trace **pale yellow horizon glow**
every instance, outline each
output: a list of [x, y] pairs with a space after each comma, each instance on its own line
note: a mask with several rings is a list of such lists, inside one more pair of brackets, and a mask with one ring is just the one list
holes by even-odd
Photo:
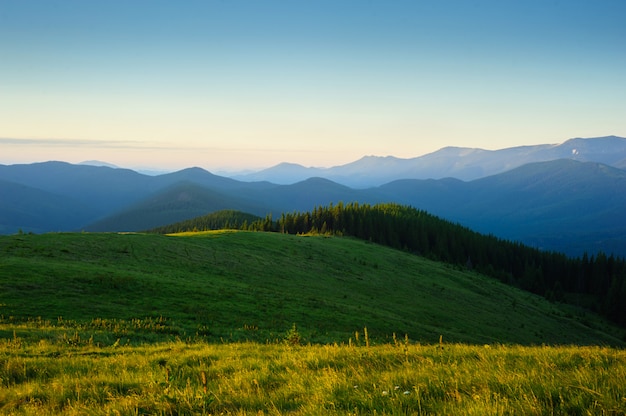
[[[450, 145], [455, 145], [455, 141], [437, 137], [433, 134], [435, 138], [406, 140], [403, 147], [397, 144], [388, 146], [394, 140], [380, 140], [370, 137], [362, 142], [363, 146], [355, 146], [355, 141], [342, 141], [341, 137], [329, 137], [324, 142], [312, 136], [295, 141], [285, 139], [281, 141], [275, 135], [254, 140], [255, 145], [234, 139], [222, 139], [213, 141], [187, 140], [183, 142], [147, 140], [100, 140], [33, 138], [0, 138], [0, 147], [3, 149], [0, 164], [16, 164], [42, 162], [53, 160], [75, 163], [94, 160], [113, 164], [122, 168], [173, 171], [196, 166], [212, 171], [232, 172], [267, 168], [283, 162], [297, 163], [307, 167], [330, 167], [346, 164], [357, 160], [364, 156], [392, 156], [400, 158], [413, 158], [433, 152]], [[569, 137], [548, 137], [544, 140], [524, 141], [524, 137], [518, 138], [518, 145], [549, 144], [558, 144], [575, 137], [595, 137], [611, 134], [597, 134], [593, 132], [587, 136], [573, 135]], [[491, 150], [501, 149], [496, 141], [475, 139], [477, 144], [468, 146], [465, 139], [457, 141], [459, 147], [473, 147]]]

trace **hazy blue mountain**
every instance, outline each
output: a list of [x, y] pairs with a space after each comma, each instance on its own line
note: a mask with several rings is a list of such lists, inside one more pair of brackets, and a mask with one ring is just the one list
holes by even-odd
[[283, 162], [277, 165], [258, 172], [251, 172], [243, 174], [237, 174], [230, 176], [234, 179], [245, 181], [266, 181], [277, 184], [293, 184], [305, 180], [309, 178], [323, 176], [327, 170], [323, 168], [305, 167], [299, 164]]
[[77, 165], [55, 161], [49, 162], [19, 165], [0, 165], [0, 179], [17, 183], [58, 195], [66, 197], [78, 202], [88, 208], [94, 216], [98, 217], [109, 213], [141, 199], [158, 188], [158, 184], [149, 177], [127, 169], [117, 169], [100, 166]]
[[295, 183], [314, 176], [326, 178], [351, 187], [364, 188], [382, 185], [398, 179], [438, 179], [450, 177], [468, 181], [497, 174], [530, 163], [562, 159], [597, 162], [620, 168], [626, 168], [626, 138], [613, 136], [586, 139], [576, 138], [557, 145], [548, 144], [507, 148], [498, 150], [488, 150], [472, 148], [447, 147], [423, 156], [407, 159], [392, 157], [367, 156], [349, 164], [327, 168], [306, 168], [300, 165], [284, 163], [255, 173], [237, 176], [238, 180], [264, 180], [281, 184]]
[[[36, 227], [29, 227], [23, 223], [18, 226], [12, 226], [10, 221], [5, 221], [8, 232], [21, 228], [39, 232], [77, 229], [109, 216], [145, 199], [154, 193], [181, 182], [192, 182], [211, 189], [227, 189], [231, 192], [237, 192], [245, 196], [250, 188], [257, 190], [267, 189], [277, 186], [269, 183], [257, 183], [239, 182], [229, 178], [220, 177], [200, 168], [191, 168], [168, 174], [156, 176], [145, 175], [126, 169], [112, 168], [104, 166], [78, 165], [55, 161], [51, 162], [18, 165], [0, 165], [0, 180], [22, 185], [26, 188], [6, 192], [7, 197], [0, 201], [0, 209], [12, 209], [14, 199], [28, 199], [34, 202], [30, 205], [23, 205], [20, 211], [22, 216], [39, 216], [41, 208], [37, 206], [35, 198], [19, 196], [27, 190], [42, 192], [41, 201], [54, 200], [61, 213], [66, 212], [68, 218], [62, 221], [40, 221]], [[81, 206], [80, 215], [69, 215], [71, 210], [66, 210], [66, 206]]]
[[358, 201], [361, 202], [367, 202], [378, 201], [375, 194], [369, 193], [367, 191], [356, 190], [323, 178], [310, 178], [295, 184], [278, 186], [274, 188], [269, 192], [262, 191], [262, 192], [251, 195], [258, 200], [265, 202], [269, 211], [274, 215], [278, 215], [283, 212], [302, 211], [308, 211], [317, 206], [325, 206], [331, 203]]
[[190, 181], [182, 181], [158, 191], [139, 202], [123, 209], [84, 227], [85, 231], [136, 231], [145, 230], [177, 222], [191, 218], [204, 215], [211, 212], [234, 208], [253, 213], [263, 213], [265, 209], [233, 194], [232, 192], [227, 194]]
[[[210, 187], [203, 183], [189, 180], [177, 183], [153, 194], [133, 205], [84, 227], [88, 231], [139, 231], [157, 227], [204, 215], [211, 212], [228, 209], [233, 209], [264, 217], [269, 214], [277, 218], [282, 212], [307, 211], [315, 207], [348, 200], [359, 201], [370, 197], [366, 192], [355, 190], [322, 178], [311, 178], [299, 183], [290, 185], [273, 185], [269, 188], [267, 183], [260, 183], [257, 187], [251, 188], [250, 184], [243, 182], [229, 189]], [[207, 178], [197, 175], [194, 179], [202, 181]]]
[[551, 154], [553, 159], [564, 158], [570, 158], [574, 160], [596, 162], [612, 166], [623, 162], [626, 157], [626, 138], [614, 136], [608, 136], [599, 138], [587, 139], [578, 138], [569, 140], [561, 145], [553, 147], [551, 152], [547, 154]]
[[[531, 163], [494, 175], [470, 181], [451, 178], [435, 179], [404, 179], [365, 189], [356, 189], [319, 177], [288, 185], [279, 185], [266, 182], [244, 182], [218, 176], [199, 168], [192, 168], [169, 174], [153, 177], [126, 170], [51, 162], [43, 164], [0, 166], [0, 232], [31, 231], [67, 231], [84, 229], [115, 231], [141, 230], [195, 217], [223, 209], [234, 209], [262, 216], [270, 213], [276, 217], [282, 212], [305, 211], [331, 203], [358, 201], [362, 203], [395, 202], [411, 205], [482, 232], [552, 250], [575, 254], [600, 250], [626, 255], [626, 171], [603, 164], [569, 159], [561, 159], [545, 162]], [[582, 157], [589, 154], [612, 161], [620, 161], [618, 152], [607, 152], [586, 140], [575, 140], [552, 148], [553, 153], [563, 152]], [[447, 147], [438, 156], [463, 153], [469, 157], [477, 157], [480, 152]], [[533, 153], [533, 146], [523, 149], [508, 149], [509, 154]], [[375, 159], [365, 158], [349, 167], [358, 170], [359, 164], [375, 163]], [[389, 164], [395, 163], [394, 158], [386, 158]], [[608, 142], [615, 144], [614, 138], [607, 138]]]
[[74, 199], [37, 189], [21, 184], [0, 180], [0, 234], [13, 234], [19, 231], [39, 233], [44, 232], [73, 230], [77, 229], [89, 220], [88, 209]]
[[388, 198], [426, 210], [434, 214], [462, 224], [477, 231], [523, 242], [539, 248], [562, 251], [571, 254], [582, 254], [585, 250], [591, 253], [601, 250], [626, 255], [626, 217], [622, 214], [626, 208], [626, 171], [596, 163], [562, 159], [553, 161], [529, 164], [504, 173], [468, 182], [451, 179], [437, 180], [401, 180], [382, 186], [378, 190]]
[[235, 209], [263, 216], [270, 213], [276, 218], [281, 212], [304, 211], [332, 203], [357, 201], [361, 203], [396, 202], [413, 206], [479, 231], [522, 242], [545, 249], [562, 251], [574, 255], [600, 250], [626, 255], [626, 217], [622, 214], [626, 208], [626, 171], [596, 163], [562, 159], [554, 161], [529, 164], [501, 174], [467, 182], [452, 178], [420, 180], [406, 179], [367, 189], [353, 189], [322, 178], [312, 178], [290, 185], [268, 185], [262, 182], [258, 188], [251, 184], [239, 183], [231, 188], [207, 188], [203, 185], [197, 185], [194, 192], [205, 196], [192, 199], [196, 205], [186, 203], [168, 190], [157, 194], [158, 198], [151, 197], [117, 215], [107, 218], [105, 230], [148, 228], [143, 224], [120, 218], [155, 218], [153, 212], [164, 213], [153, 224], [164, 225], [171, 212], [165, 206], [175, 206], [176, 220], [195, 217], [219, 209]]
[[87, 160], [89, 161], [84, 161], [77, 164], [79, 165], [83, 165], [101, 167], [107, 167], [116, 169], [120, 167], [113, 164], [107, 162], [96, 160]]
[[[479, 231], [488, 229], [495, 234], [510, 238], [517, 238], [539, 247], [583, 251], [587, 247], [588, 251], [609, 247], [614, 251], [618, 249], [604, 240], [614, 235], [624, 240], [621, 244], [626, 243], [626, 217], [623, 213], [626, 208], [626, 172], [603, 164], [562, 159], [557, 161], [529, 164], [503, 174], [481, 179], [470, 183], [471, 201], [462, 215]], [[485, 202], [495, 207], [485, 212]], [[489, 216], [490, 211], [499, 214]], [[623, 253], [626, 245], [621, 246]]]
[[193, 167], [170, 173], [161, 175], [156, 178], [158, 182], [167, 186], [183, 181], [188, 181], [217, 189], [230, 188], [240, 185], [240, 182], [233, 179], [215, 175], [199, 167]]

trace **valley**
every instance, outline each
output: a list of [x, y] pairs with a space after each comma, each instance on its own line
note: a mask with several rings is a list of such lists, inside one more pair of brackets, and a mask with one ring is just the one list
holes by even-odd
[[[262, 217], [269, 214], [277, 218], [283, 213], [312, 210], [316, 206], [355, 202], [374, 204], [391, 202], [409, 205], [483, 233], [522, 243], [543, 250], [561, 252], [571, 256], [594, 255], [600, 252], [626, 257], [626, 222], [623, 211], [626, 206], [626, 172], [619, 166], [626, 153], [621, 150], [626, 139], [615, 137], [593, 139], [574, 139], [558, 146], [504, 149], [492, 156], [504, 166], [517, 166], [501, 172], [467, 181], [451, 177], [435, 179], [436, 171], [430, 171], [432, 179], [411, 179], [409, 174], [397, 169], [396, 180], [365, 188], [350, 187], [326, 178], [310, 177], [294, 183], [282, 185], [265, 181], [249, 182], [219, 176], [199, 168], [190, 168], [168, 174], [148, 176], [130, 170], [99, 166], [73, 165], [61, 162], [0, 166], [0, 233], [79, 231], [142, 231], [226, 209], [241, 211]], [[378, 168], [376, 162], [360, 170], [351, 171], [355, 178], [381, 174], [380, 178], [393, 179], [385, 176], [386, 161]], [[476, 151], [447, 158], [437, 157], [449, 164], [461, 164]], [[569, 148], [569, 158], [549, 159], [565, 155]], [[476, 163], [488, 162], [477, 158]]]

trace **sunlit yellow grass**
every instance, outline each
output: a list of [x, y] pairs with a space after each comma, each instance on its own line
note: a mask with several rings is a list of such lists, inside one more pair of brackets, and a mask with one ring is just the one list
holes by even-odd
[[331, 345], [297, 346], [249, 343], [217, 344], [179, 342], [135, 347], [70, 347], [50, 344], [20, 345], [6, 340], [0, 349], [0, 413], [22, 415], [49, 414], [281, 414], [371, 414], [375, 409], [378, 414], [461, 414], [480, 415], [533, 414], [626, 414], [626, 351], [602, 347], [575, 347], [472, 346], [459, 344], [425, 345], [399, 343], [379, 346]]
[[178, 236], [183, 237], [196, 236], [200, 237], [203, 236], [218, 235], [234, 233], [239, 232], [236, 230], [226, 229], [228, 230], [215, 230], [197, 231], [193, 231], [173, 233], [166, 234], [164, 235], [171, 236]]

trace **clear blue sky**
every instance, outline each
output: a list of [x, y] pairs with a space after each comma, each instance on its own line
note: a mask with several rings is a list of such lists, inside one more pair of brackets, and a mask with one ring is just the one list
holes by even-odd
[[364, 155], [415, 157], [449, 145], [493, 149], [536, 143], [557, 143], [573, 138], [626, 134], [626, 0], [384, 1], [380, 0], [334, 1], [263, 0], [177, 1], [0, 0], [0, 163], [9, 164], [53, 159], [74, 162], [97, 159], [128, 167], [156, 167], [173, 169], [196, 165], [211, 170], [268, 167], [284, 160], [309, 166], [330, 166], [350, 162]]

